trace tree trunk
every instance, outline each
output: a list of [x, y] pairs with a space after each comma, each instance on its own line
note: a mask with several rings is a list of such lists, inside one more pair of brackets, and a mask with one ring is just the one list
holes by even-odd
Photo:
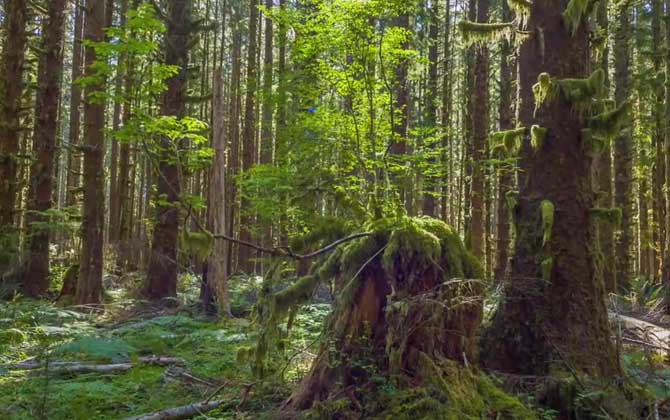
[[82, 76], [82, 65], [84, 52], [82, 43], [85, 14], [85, 0], [77, 0], [74, 5], [75, 15], [75, 21], [72, 48], [72, 66], [70, 96], [70, 111], [69, 130], [66, 193], [66, 206], [74, 206], [76, 202], [77, 190], [80, 186], [81, 180], [81, 154], [78, 149], [80, 141], [82, 90], [77, 80]]
[[[208, 229], [215, 234], [227, 232], [225, 195], [226, 175], [227, 165], [225, 160], [226, 154], [226, 145], [224, 119], [223, 75], [221, 70], [215, 70], [213, 85], [213, 147], [215, 151], [214, 160], [210, 169], [209, 177], [208, 216]], [[219, 308], [223, 314], [230, 314], [230, 308], [228, 293], [228, 271], [229, 247], [226, 241], [217, 240], [214, 244], [213, 251], [207, 263], [207, 282], [209, 289], [215, 293]]]
[[[104, 92], [105, 86], [104, 77], [100, 75], [94, 65], [98, 59], [95, 49], [92, 45], [85, 46], [85, 76], [94, 78], [96, 82], [86, 85], [84, 107], [84, 174], [82, 220], [82, 246], [80, 260], [80, 270], [75, 300], [79, 304], [100, 303], [102, 296], [103, 246], [104, 218], [104, 154], [105, 150], [104, 135], [105, 120], [104, 109], [104, 99], [96, 98], [97, 93]], [[87, 0], [84, 33], [85, 40], [92, 42], [100, 42], [104, 41], [105, 5], [102, 1]]]
[[505, 295], [484, 337], [485, 364], [488, 368], [516, 374], [545, 375], [557, 369], [589, 374], [609, 382], [620, 374], [615, 350], [610, 338], [603, 284], [596, 277], [596, 264], [591, 248], [595, 239], [589, 213], [595, 202], [595, 194], [591, 191], [592, 159], [582, 134], [584, 123], [565, 95], [559, 92], [554, 99], [543, 101], [536, 113], [532, 90], [542, 72], [549, 74], [552, 80], [586, 77], [590, 59], [587, 29], [582, 20], [572, 35], [562, 16], [569, 0], [553, 0], [532, 3], [528, 27], [530, 38], [520, 46], [520, 119], [523, 126], [530, 127], [535, 124], [546, 129], [546, 135], [540, 136], [535, 149], [531, 145], [530, 136], [524, 135], [520, 163], [524, 175], [517, 206], [514, 211], [517, 237], [510, 281], [505, 284]]
[[23, 79], [26, 44], [26, 31], [27, 9], [25, 0], [6, 0], [4, 6], [4, 42], [2, 52], [2, 60], [0, 64], [3, 76], [0, 82], [0, 90], [3, 94], [2, 101], [0, 105], [0, 234], [7, 234], [14, 225], [15, 210], [17, 203], [18, 163], [17, 158], [21, 127], [21, 102], [23, 90]]
[[[119, 171], [127, 169], [127, 163], [122, 162], [123, 159], [128, 157], [122, 155], [119, 150], [124, 147], [119, 145], [119, 141], [113, 135], [112, 140], [111, 161], [109, 185], [109, 242], [112, 244], [117, 244], [119, 240], [120, 230], [120, 208], [119, 179], [124, 177]], [[127, 98], [127, 92], [124, 92], [124, 81], [126, 77], [121, 67], [126, 64], [126, 53], [119, 58], [119, 69], [115, 77], [115, 95], [119, 98]], [[123, 99], [114, 99], [113, 118], [113, 132], [116, 133], [119, 129], [121, 125]], [[119, 28], [125, 28], [128, 5], [128, 0], [121, 0], [120, 5], [120, 19]]]
[[[436, 147], [439, 143], [437, 135], [438, 66], [438, 22], [439, 10], [438, 1], [433, 1], [431, 9], [429, 14], [430, 18], [429, 29], [428, 74], [428, 81], [425, 96], [426, 107], [425, 110], [425, 125], [427, 129], [428, 144], [424, 144], [425, 152], [429, 154], [428, 161], [431, 171], [436, 171], [437, 160], [434, 155]], [[438, 177], [431, 175], [424, 175], [424, 184], [423, 213], [425, 216], [438, 217], [437, 201], [438, 183]]]
[[[497, 236], [496, 240], [497, 246], [496, 264], [493, 273], [494, 281], [501, 283], [508, 273], [508, 269], [510, 253], [511, 211], [507, 194], [513, 190], [514, 184], [515, 163], [505, 163], [498, 171], [497, 214]], [[500, 130], [510, 130], [514, 128], [514, 120], [513, 116], [514, 110], [513, 100], [515, 97], [512, 83], [514, 79], [516, 60], [512, 60], [513, 56], [513, 48], [510, 40], [502, 40], [500, 46], [501, 55], [500, 62], [500, 98], [498, 111]], [[506, 2], [502, 3], [503, 10], [502, 19], [506, 22], [511, 21], [512, 17], [509, 7]]]
[[[249, 0], [249, 6], [250, 10], [249, 17], [247, 61], [246, 89], [244, 123], [243, 127], [242, 168], [245, 172], [251, 169], [257, 160], [256, 133], [256, 120], [255, 116], [256, 106], [257, 74], [257, 36], [259, 15], [258, 6], [258, 0]], [[252, 241], [251, 225], [254, 219], [253, 214], [249, 214], [250, 210], [249, 205], [243, 194], [241, 201], [240, 239], [248, 242]], [[238, 264], [245, 273], [252, 273], [256, 270], [251, 249], [247, 247], [240, 247], [238, 253]]]
[[[48, 224], [48, 219], [43, 213], [53, 207], [52, 198], [54, 179], [54, 170], [55, 150], [58, 127], [59, 102], [61, 90], [61, 76], [63, 68], [63, 44], [66, 0], [52, 0], [48, 6], [48, 16], [43, 25], [42, 53], [38, 70], [38, 89], [36, 94], [35, 123], [33, 141], [33, 154], [36, 159], [32, 164], [30, 170], [30, 186], [27, 217], [29, 252], [24, 290], [28, 296], [35, 297], [44, 295], [49, 287], [49, 254], [50, 232], [43, 224]], [[34, 224], [42, 222], [42, 226]]]
[[[630, 130], [624, 130], [619, 136], [614, 143], [615, 191], [615, 205], [621, 209], [622, 213], [621, 231], [616, 244], [616, 268], [617, 290], [621, 292], [628, 290], [633, 273], [633, 262], [632, 247], [634, 234], [633, 183], [633, 140]], [[628, 2], [622, 2], [619, 7], [614, 38], [615, 72], [615, 101], [620, 103], [629, 99], [630, 95], [630, 74], [631, 56], [630, 49], [631, 27], [631, 10]]]
[[[149, 299], [156, 300], [171, 297], [176, 297], [178, 269], [177, 256], [177, 242], [179, 227], [179, 203], [181, 191], [180, 169], [174, 159], [170, 159], [175, 152], [175, 147], [169, 139], [161, 139], [163, 151], [159, 156], [156, 184], [158, 197], [165, 197], [166, 205], [155, 205], [155, 221], [145, 294]], [[179, 119], [186, 116], [185, 96], [187, 92], [187, 78], [189, 53], [188, 49], [191, 19], [191, 0], [170, 0], [168, 7], [169, 18], [166, 39], [166, 55], [165, 64], [179, 67], [179, 73], [167, 81], [167, 90], [163, 95], [162, 115], [175, 117]]]
[[[664, 59], [665, 63], [665, 107], [664, 111], [665, 115], [664, 121], [665, 137], [665, 156], [666, 160], [665, 164], [666, 168], [665, 191], [665, 201], [666, 209], [665, 213], [666, 237], [666, 244], [670, 244], [670, 0], [665, 0], [665, 55]], [[663, 265], [662, 275], [663, 279], [662, 283], [666, 289], [665, 303], [666, 313], [670, 314], [670, 246], [668, 249], [664, 249], [662, 257]]]
[[[471, 197], [470, 195], [471, 215], [469, 230], [469, 244], [473, 254], [483, 261], [485, 256], [485, 220], [484, 216], [485, 184], [485, 171], [486, 147], [489, 134], [488, 125], [488, 92], [489, 88], [488, 79], [489, 57], [488, 48], [484, 45], [476, 47], [474, 67], [473, 113], [469, 118], [472, 118], [473, 136]], [[484, 23], [488, 21], [489, 9], [489, 0], [477, 0], [477, 22]]]
[[[392, 143], [389, 149], [389, 153], [392, 159], [399, 165], [406, 166], [405, 156], [408, 152], [407, 145], [409, 138], [410, 102], [410, 83], [408, 79], [409, 63], [407, 59], [403, 59], [396, 67], [395, 72], [395, 78], [392, 92], [393, 100]], [[409, 182], [408, 175], [403, 175], [397, 176], [393, 176], [399, 195], [401, 203], [411, 214], [412, 200], [408, 184]], [[393, 20], [393, 25], [408, 31], [409, 29], [409, 15], [405, 12]], [[409, 43], [405, 42], [402, 46], [403, 50], [409, 48]]]

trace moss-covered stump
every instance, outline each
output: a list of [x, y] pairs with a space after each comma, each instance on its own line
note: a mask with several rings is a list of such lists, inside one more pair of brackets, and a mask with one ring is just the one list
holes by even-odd
[[[373, 403], [381, 389], [393, 388], [403, 395], [411, 389], [423, 389], [426, 404], [449, 404], [450, 397], [447, 392], [456, 375], [475, 375], [466, 369], [476, 361], [476, 332], [482, 318], [482, 269], [480, 263], [466, 250], [457, 234], [447, 225], [435, 219], [401, 217], [376, 221], [367, 227], [371, 235], [338, 248], [325, 261], [315, 264], [310, 274], [288, 289], [266, 298], [257, 311], [265, 321], [277, 322], [285, 318], [293, 305], [303, 302], [321, 280], [336, 279], [337, 300], [323, 336], [320, 349], [309, 373], [286, 403], [286, 411], [317, 409], [343, 399], [367, 416], [382, 415], [384, 410]], [[260, 339], [256, 354], [267, 352], [268, 342]], [[478, 418], [483, 412], [475, 410], [472, 418]]]

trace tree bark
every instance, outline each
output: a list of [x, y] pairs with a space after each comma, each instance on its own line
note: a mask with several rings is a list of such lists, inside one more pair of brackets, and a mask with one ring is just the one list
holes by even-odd
[[0, 82], [0, 91], [4, 93], [0, 106], [0, 233], [5, 233], [13, 227], [17, 202], [18, 166], [17, 155], [19, 151], [19, 144], [21, 125], [21, 102], [24, 84], [23, 79], [26, 44], [27, 1], [23, 0], [6, 0], [4, 8], [4, 42], [2, 52], [2, 60], [0, 64], [3, 76]]
[[532, 3], [528, 27], [530, 37], [520, 47], [520, 119], [523, 126], [530, 127], [535, 124], [546, 129], [546, 135], [536, 151], [531, 145], [530, 136], [524, 136], [521, 154], [520, 170], [526, 174], [520, 184], [520, 195], [514, 212], [517, 236], [510, 281], [505, 284], [504, 297], [484, 337], [483, 357], [488, 368], [516, 374], [546, 375], [554, 370], [569, 370], [587, 374], [611, 382], [620, 372], [615, 350], [610, 338], [603, 284], [596, 277], [596, 264], [591, 248], [595, 239], [589, 214], [595, 202], [595, 193], [591, 190], [592, 160], [581, 135], [584, 123], [563, 94], [541, 105], [536, 114], [532, 91], [540, 73], [546, 72], [554, 79], [588, 77], [590, 56], [587, 28], [583, 21], [572, 35], [561, 15], [569, 0], [551, 0]]
[[[488, 79], [489, 59], [488, 48], [482, 45], [476, 47], [474, 66], [473, 113], [470, 117], [472, 121], [473, 133], [471, 197], [470, 195], [471, 215], [469, 230], [469, 245], [474, 255], [484, 261], [485, 255], [485, 213], [484, 209], [485, 193], [485, 172], [486, 146], [489, 133], [488, 126], [488, 104], [489, 100], [488, 95], [489, 86]], [[476, 21], [482, 23], [488, 22], [489, 8], [489, 0], [477, 0], [477, 16]]]
[[[429, 45], [428, 58], [429, 62], [427, 87], [425, 95], [426, 106], [425, 111], [426, 118], [425, 123], [429, 140], [428, 144], [424, 144], [425, 152], [430, 155], [427, 160], [430, 166], [430, 171], [436, 171], [437, 160], [435, 157], [435, 151], [436, 147], [439, 143], [437, 128], [438, 73], [438, 22], [439, 10], [438, 1], [433, 1], [429, 16], [430, 20], [429, 27]], [[423, 214], [427, 216], [436, 217], [438, 216], [437, 200], [438, 184], [439, 177], [431, 175], [424, 175], [424, 183]]]
[[[213, 85], [213, 147], [215, 151], [214, 160], [210, 169], [209, 177], [208, 216], [208, 229], [215, 234], [227, 232], [225, 192], [227, 164], [225, 160], [226, 154], [226, 145], [224, 119], [223, 75], [221, 70], [215, 70]], [[227, 242], [219, 240], [214, 242], [212, 254], [207, 263], [207, 282], [209, 289], [215, 293], [219, 308], [223, 314], [230, 314], [230, 308], [228, 293], [228, 270], [229, 248]]]
[[[24, 290], [27, 295], [32, 297], [43, 296], [49, 288], [49, 254], [50, 232], [44, 225], [48, 223], [48, 219], [43, 213], [53, 207], [52, 197], [53, 193], [55, 150], [58, 128], [59, 101], [61, 90], [61, 77], [63, 69], [63, 44], [66, 0], [54, 0], [49, 2], [48, 16], [43, 25], [42, 53], [38, 70], [38, 89], [36, 94], [35, 121], [33, 140], [33, 154], [36, 159], [32, 164], [30, 170], [30, 187], [28, 203], [27, 221], [29, 250]], [[39, 222], [43, 225], [34, 225]]]
[[[505, 163], [498, 171], [497, 212], [497, 226], [496, 230], [497, 236], [496, 240], [497, 246], [496, 264], [493, 273], [494, 281], [501, 283], [508, 273], [511, 238], [511, 210], [508, 205], [507, 194], [513, 190], [514, 185], [515, 163]], [[498, 109], [500, 130], [511, 130], [514, 126], [513, 83], [515, 71], [516, 60], [512, 60], [513, 56], [513, 48], [509, 40], [502, 40], [500, 44], [501, 57], [500, 62], [500, 81], [499, 85], [500, 93], [499, 107]], [[503, 10], [502, 19], [506, 22], [511, 21], [512, 17], [509, 7], [506, 2], [502, 3]]]
[[[616, 270], [617, 290], [621, 292], [628, 289], [633, 273], [633, 263], [632, 246], [634, 234], [633, 187], [633, 144], [632, 133], [628, 130], [624, 130], [618, 137], [614, 144], [615, 192], [615, 205], [621, 209], [622, 213], [621, 231], [616, 244]], [[615, 101], [620, 103], [629, 99], [630, 95], [630, 76], [631, 54], [630, 49], [631, 27], [631, 10], [628, 2], [623, 2], [619, 6], [617, 21], [614, 37], [615, 73]]]
[[82, 90], [77, 80], [81, 77], [83, 69], [82, 65], [84, 52], [82, 43], [85, 14], [85, 0], [77, 0], [74, 5], [75, 17], [75, 21], [72, 47], [73, 51], [72, 56], [72, 66], [70, 96], [70, 110], [67, 171], [66, 191], [66, 206], [74, 206], [76, 202], [77, 190], [80, 186], [81, 180], [81, 154], [78, 149], [80, 141]]
[[[177, 242], [179, 227], [179, 203], [181, 192], [180, 168], [174, 158], [175, 146], [167, 139], [161, 139], [162, 152], [159, 158], [156, 183], [158, 197], [164, 198], [167, 203], [163, 205], [157, 205], [155, 209], [155, 221], [145, 294], [149, 299], [156, 300], [176, 296], [178, 271], [177, 256]], [[188, 49], [191, 20], [191, 0], [170, 0], [168, 7], [169, 18], [166, 39], [166, 53], [165, 64], [179, 67], [179, 73], [167, 81], [167, 90], [164, 94], [162, 102], [162, 115], [173, 116], [179, 119], [186, 116], [186, 107], [185, 96], [187, 92], [187, 81], [189, 57]]]
[[[102, 291], [104, 212], [105, 197], [104, 192], [104, 155], [105, 151], [104, 132], [105, 122], [104, 107], [104, 99], [96, 98], [97, 93], [104, 92], [105, 86], [104, 77], [100, 75], [94, 65], [98, 59], [95, 49], [91, 44], [85, 47], [85, 76], [94, 78], [95, 82], [85, 86], [84, 115], [84, 173], [82, 220], [82, 246], [80, 260], [80, 269], [76, 294], [76, 302], [80, 304], [99, 303], [102, 298]], [[92, 42], [100, 42], [104, 41], [105, 5], [102, 1], [87, 0], [84, 34], [86, 40]]]

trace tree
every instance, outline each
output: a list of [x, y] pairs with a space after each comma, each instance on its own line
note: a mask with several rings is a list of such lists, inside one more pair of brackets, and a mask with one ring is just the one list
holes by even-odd
[[[623, 130], [614, 144], [615, 194], [615, 205], [622, 211], [621, 231], [616, 244], [616, 269], [617, 291], [623, 291], [627, 289], [633, 276], [633, 265], [632, 244], [634, 236], [633, 230], [634, 226], [633, 187], [633, 139], [630, 130]], [[629, 71], [631, 63], [630, 41], [631, 35], [631, 10], [629, 2], [621, 2], [618, 7], [617, 23], [614, 36], [615, 94], [615, 99], [619, 104], [630, 99], [630, 75]]]
[[[176, 296], [178, 268], [177, 257], [177, 242], [179, 231], [179, 214], [181, 189], [180, 168], [172, 155], [174, 148], [171, 140], [164, 135], [161, 141], [156, 183], [158, 200], [155, 211], [155, 221], [145, 293], [148, 298], [155, 300]], [[168, 15], [165, 64], [178, 67], [178, 73], [167, 81], [167, 89], [163, 96], [161, 113], [165, 116], [172, 116], [178, 119], [186, 117], [186, 101], [189, 54], [189, 39], [191, 32], [191, 0], [169, 0], [168, 5]]]
[[85, 46], [84, 98], [84, 142], [82, 146], [84, 158], [83, 176], [84, 174], [82, 217], [82, 246], [76, 295], [76, 303], [81, 304], [99, 303], [102, 298], [103, 242], [105, 208], [104, 181], [104, 154], [105, 150], [104, 133], [105, 121], [103, 96], [105, 88], [105, 78], [96, 68], [99, 58], [94, 44], [104, 42], [105, 6], [103, 2], [88, 0], [85, 6], [86, 10], [84, 30], [84, 38], [90, 43]]
[[35, 297], [45, 295], [49, 286], [49, 254], [50, 234], [49, 219], [46, 213], [53, 208], [52, 197], [53, 193], [55, 150], [59, 118], [59, 100], [61, 92], [61, 78], [63, 67], [63, 43], [66, 0], [55, 0], [49, 2], [47, 19], [43, 23], [42, 53], [39, 64], [35, 111], [35, 122], [33, 138], [33, 153], [36, 159], [32, 164], [30, 170], [30, 187], [27, 218], [29, 251], [24, 289], [27, 295]]
[[4, 235], [13, 227], [16, 203], [18, 166], [19, 138], [21, 127], [21, 99], [24, 85], [23, 80], [26, 43], [26, 36], [27, 2], [23, 0], [6, 0], [4, 10], [4, 21], [5, 31], [1, 65], [3, 77], [0, 83], [0, 91], [4, 94], [0, 106], [0, 233]]
[[82, 45], [85, 9], [84, 0], [77, 0], [74, 4], [75, 21], [72, 45], [72, 64], [70, 94], [69, 130], [68, 149], [66, 191], [66, 205], [73, 206], [76, 202], [76, 190], [80, 187], [81, 169], [81, 163], [80, 154], [78, 149], [80, 140], [82, 90], [78, 81], [82, 74], [82, 65], [84, 49]]
[[591, 187], [593, 157], [602, 138], [619, 130], [627, 108], [625, 103], [613, 112], [603, 110], [604, 75], [601, 69], [588, 76], [590, 52], [585, 16], [570, 0], [555, 0], [546, 2], [534, 2], [529, 6], [528, 31], [530, 37], [520, 46], [520, 122], [524, 127], [520, 169], [525, 173], [514, 213], [517, 236], [510, 280], [505, 283], [504, 297], [485, 335], [483, 356], [487, 368], [519, 374], [546, 375], [552, 371], [564, 369], [589, 375], [608, 383], [620, 374], [618, 361], [610, 337], [603, 285], [596, 274], [596, 262], [590, 247], [594, 240], [593, 217], [611, 214], [609, 210], [594, 211], [595, 197]]

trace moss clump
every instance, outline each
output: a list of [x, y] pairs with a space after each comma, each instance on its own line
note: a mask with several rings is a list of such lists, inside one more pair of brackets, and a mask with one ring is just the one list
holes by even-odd
[[383, 410], [370, 418], [387, 420], [435, 419], [456, 420], [476, 420], [490, 418], [525, 420], [537, 419], [535, 413], [516, 398], [507, 394], [496, 386], [492, 378], [471, 369], [465, 369], [454, 362], [445, 359], [436, 361], [424, 354], [419, 361], [426, 381], [417, 387], [413, 387], [392, 393], [378, 395], [376, 402]]
[[557, 86], [552, 79], [549, 73], [543, 72], [538, 75], [537, 83], [532, 87], [535, 101], [535, 112], [537, 112], [542, 105], [546, 102], [550, 102], [554, 100], [558, 92]]
[[509, 38], [512, 34], [515, 26], [511, 23], [484, 23], [474, 22], [466, 20], [459, 21], [459, 28], [462, 34], [464, 43], [467, 45], [480, 44], [485, 44], [505, 37]]
[[536, 152], [542, 149], [547, 132], [547, 129], [538, 125], [533, 125], [531, 128], [531, 145], [534, 151]]
[[198, 261], [203, 261], [209, 257], [213, 251], [214, 237], [209, 231], [197, 232], [192, 232], [184, 229], [179, 239], [180, 250], [190, 255], [195, 256]]
[[514, 129], [495, 132], [490, 136], [493, 144], [492, 151], [495, 153], [500, 153], [507, 156], [513, 156], [517, 154], [521, 146], [522, 139], [526, 131], [526, 127], [519, 127]]
[[575, 110], [581, 114], [591, 111], [596, 107], [604, 95], [605, 85], [605, 72], [601, 69], [597, 69], [588, 78], [571, 78], [561, 79], [557, 81], [565, 98], [570, 102]]
[[621, 208], [591, 208], [590, 211], [590, 216], [596, 220], [602, 221], [611, 225], [617, 227], [621, 225], [622, 217], [622, 212]]
[[597, 0], [570, 0], [563, 14], [563, 18], [566, 25], [572, 34], [576, 32], [583, 21], [586, 18], [594, 11]]
[[543, 200], [540, 206], [541, 210], [542, 224], [543, 242], [543, 246], [547, 245], [551, 239], [552, 232], [554, 223], [555, 211], [554, 205], [551, 201], [547, 200]]
[[625, 101], [618, 107], [611, 109], [607, 109], [591, 118], [589, 121], [589, 126], [593, 132], [593, 135], [600, 137], [608, 141], [611, 141], [617, 137], [629, 120], [631, 105], [630, 101]]
[[541, 263], [542, 279], [548, 283], [551, 279], [551, 275], [553, 268], [553, 264], [554, 262], [552, 257], [546, 257]]

